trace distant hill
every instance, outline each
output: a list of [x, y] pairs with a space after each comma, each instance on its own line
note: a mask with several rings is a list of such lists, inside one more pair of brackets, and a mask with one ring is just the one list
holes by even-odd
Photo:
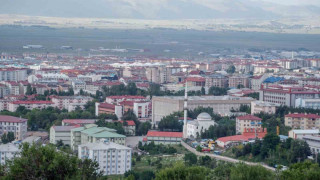
[[[298, 5], [296, 4], [290, 4], [286, 5], [286, 3], [278, 4], [274, 3], [275, 0], [1, 0], [0, 7], [0, 14], [18, 14], [36, 16], [71, 17], [94, 18], [122, 18], [145, 19], [201, 19], [224, 18], [245, 18], [268, 19], [306, 17], [320, 16], [320, 9], [319, 4], [313, 4], [303, 3]], [[302, 0], [307, 2], [309, 0]]]

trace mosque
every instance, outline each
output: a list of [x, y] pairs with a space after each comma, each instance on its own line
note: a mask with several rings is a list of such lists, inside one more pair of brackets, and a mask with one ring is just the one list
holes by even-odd
[[195, 120], [187, 122], [187, 138], [196, 138], [201, 135], [201, 131], [204, 131], [208, 129], [211, 125], [214, 126], [215, 124], [215, 122], [209, 114], [205, 112], [203, 112], [199, 114]]
[[208, 129], [211, 125], [214, 126], [215, 124], [215, 122], [209, 114], [205, 112], [200, 113], [195, 120], [187, 122], [187, 104], [188, 100], [187, 89], [187, 84], [186, 82], [185, 89], [184, 108], [184, 119], [183, 134], [183, 138], [187, 139], [188, 138], [196, 138], [201, 135], [201, 131], [204, 131]]

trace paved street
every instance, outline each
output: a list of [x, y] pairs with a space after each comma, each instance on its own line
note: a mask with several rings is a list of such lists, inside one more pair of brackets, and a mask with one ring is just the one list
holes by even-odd
[[142, 141], [144, 136], [128, 136], [130, 137], [126, 137], [126, 144], [127, 146], [132, 148], [137, 146], [140, 140], [141, 141]]
[[275, 168], [265, 165], [266, 164], [256, 163], [244, 161], [239, 160], [227, 157], [213, 154], [199, 152], [195, 149], [191, 147], [187, 144], [185, 142], [181, 141], [181, 144], [187, 149], [198, 156], [205, 156], [207, 155], [218, 160], [226, 161], [228, 162], [237, 163], [242, 162], [248, 165], [260, 165], [270, 170], [275, 171]]

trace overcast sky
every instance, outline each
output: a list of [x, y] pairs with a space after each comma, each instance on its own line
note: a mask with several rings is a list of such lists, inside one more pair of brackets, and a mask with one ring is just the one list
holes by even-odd
[[0, 14], [17, 14], [35, 16], [73, 17], [104, 18], [123, 18], [146, 19], [199, 19], [222, 18], [264, 18], [301, 17], [314, 17], [320, 15], [320, 0], [1, 0], [0, 10]]

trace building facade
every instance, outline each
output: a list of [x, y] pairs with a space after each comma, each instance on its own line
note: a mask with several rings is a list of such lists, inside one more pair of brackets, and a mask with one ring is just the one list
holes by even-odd
[[[192, 110], [198, 107], [211, 107], [215, 113], [217, 113], [223, 116], [230, 114], [232, 109], [239, 109], [241, 105], [245, 105], [250, 106], [252, 101], [255, 101], [255, 99], [248, 97], [243, 97], [221, 96], [192, 96], [188, 98], [188, 110]], [[152, 98], [152, 123], [157, 126], [161, 119], [165, 116], [169, 115], [174, 112], [183, 111], [184, 101], [184, 96], [166, 96], [158, 97], [156, 96]]]
[[1, 136], [6, 133], [11, 132], [13, 132], [16, 140], [22, 140], [26, 137], [27, 129], [27, 119], [20, 118], [11, 116], [4, 115], [0, 115], [0, 136]]
[[293, 113], [295, 114], [291, 114], [285, 115], [285, 126], [288, 126], [294, 129], [300, 129], [304, 130], [311, 129], [319, 129], [320, 127], [320, 116], [316, 114], [303, 114]]
[[100, 171], [105, 175], [120, 175], [125, 173], [126, 172], [131, 170], [132, 149], [125, 146], [110, 142], [106, 140], [101, 139], [100, 141], [93, 143], [86, 143], [78, 146], [78, 158], [82, 160], [86, 158], [95, 161], [99, 164], [99, 171]]
[[243, 134], [244, 130], [250, 128], [250, 129], [261, 128], [262, 126], [262, 122], [261, 124], [262, 119], [258, 117], [251, 115], [246, 115], [244, 116], [240, 116], [236, 118], [236, 134]]

